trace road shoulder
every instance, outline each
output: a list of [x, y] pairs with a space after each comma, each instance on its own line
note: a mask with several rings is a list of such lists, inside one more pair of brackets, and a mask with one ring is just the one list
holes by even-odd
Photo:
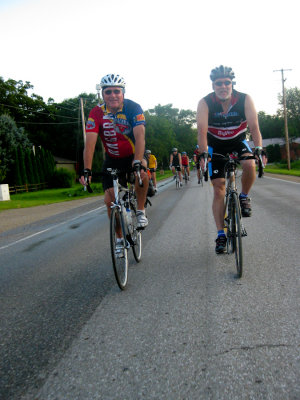
[[27, 208], [5, 210], [1, 212], [0, 233], [23, 226], [27, 225], [46, 218], [74, 209], [84, 206], [103, 204], [103, 196], [104, 195], [100, 196], [75, 200], [58, 203]]

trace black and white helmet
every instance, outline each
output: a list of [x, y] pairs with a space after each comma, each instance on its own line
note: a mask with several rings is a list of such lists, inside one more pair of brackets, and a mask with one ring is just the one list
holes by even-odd
[[214, 82], [216, 79], [223, 78], [228, 78], [232, 80], [235, 78], [235, 75], [231, 67], [220, 65], [221, 66], [217, 67], [211, 71], [210, 75], [210, 79]]
[[151, 150], [146, 150], [146, 154], [151, 154]]
[[125, 89], [125, 83], [124, 78], [117, 74], [108, 74], [101, 79], [100, 85], [101, 89], [102, 89], [109, 86], [113, 86], [120, 87], [124, 89]]
[[172, 151], [173, 152], [177, 152], [179, 150], [177, 148], [173, 148]]

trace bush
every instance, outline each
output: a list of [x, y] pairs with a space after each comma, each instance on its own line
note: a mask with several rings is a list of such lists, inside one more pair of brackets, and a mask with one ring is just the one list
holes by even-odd
[[59, 168], [61, 169], [55, 169], [51, 178], [49, 182], [49, 187], [54, 188], [70, 188], [74, 185], [75, 181], [75, 173], [63, 168]]

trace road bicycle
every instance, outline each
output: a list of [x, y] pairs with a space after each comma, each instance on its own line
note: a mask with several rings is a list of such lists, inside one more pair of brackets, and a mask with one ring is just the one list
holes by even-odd
[[184, 168], [184, 171], [183, 178], [185, 182], [185, 184], [187, 184], [189, 179], [189, 177], [187, 171], [187, 167], [186, 166], [182, 167]]
[[199, 184], [203, 187], [204, 174], [202, 169], [200, 165], [199, 173], [198, 184]]
[[[238, 153], [232, 153], [225, 156], [217, 153], [213, 153], [213, 157], [219, 158], [226, 161], [225, 168], [225, 192], [224, 223], [224, 229], [227, 234], [227, 254], [235, 254], [235, 261], [238, 278], [241, 278], [243, 273], [243, 253], [242, 238], [247, 236], [247, 232], [243, 224], [240, 204], [236, 180], [237, 168], [242, 160], [257, 159], [254, 155], [238, 157]], [[258, 161], [259, 169], [259, 177], [261, 177], [263, 173], [263, 165], [261, 155]]]
[[[110, 226], [110, 242], [111, 252], [114, 274], [118, 285], [121, 290], [125, 290], [128, 280], [128, 251], [131, 246], [136, 262], [140, 262], [142, 255], [142, 228], [137, 228], [137, 200], [133, 184], [121, 184], [119, 179], [121, 171], [117, 169], [108, 168], [103, 174], [111, 174], [113, 181], [113, 185], [115, 200], [111, 205]], [[136, 171], [139, 184], [141, 187], [143, 184], [140, 175], [140, 171]], [[88, 182], [88, 178], [85, 178], [87, 190], [90, 192], [92, 191]], [[147, 203], [151, 203], [147, 198]], [[129, 181], [135, 181], [134, 178]]]
[[[140, 262], [142, 255], [142, 228], [137, 228], [137, 201], [133, 183], [129, 185], [129, 188], [122, 185], [119, 180], [120, 171], [116, 169], [107, 169], [107, 172], [110, 173], [113, 179], [113, 184], [115, 199], [111, 206], [110, 227], [110, 240], [112, 261], [116, 280], [118, 285], [121, 290], [124, 290], [127, 284], [128, 278], [128, 251], [131, 246], [136, 262]], [[139, 170], [137, 174], [140, 186], [142, 186]], [[119, 237], [121, 232], [121, 240]]]
[[176, 188], [177, 189], [181, 188], [180, 187], [179, 170], [178, 172], [177, 167], [175, 167], [175, 173], [174, 177]]

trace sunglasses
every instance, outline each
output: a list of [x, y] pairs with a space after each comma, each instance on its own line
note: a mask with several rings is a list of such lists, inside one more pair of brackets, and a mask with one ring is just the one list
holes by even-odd
[[232, 84], [233, 83], [229, 80], [225, 81], [220, 81], [213, 83], [217, 86], [220, 87], [224, 84], [226, 86], [228, 86]]
[[107, 89], [109, 90], [105, 90], [104, 93], [106, 95], [111, 95], [112, 93], [117, 94], [117, 95], [121, 93], [121, 90], [119, 89], [112, 89], [114, 90]]

